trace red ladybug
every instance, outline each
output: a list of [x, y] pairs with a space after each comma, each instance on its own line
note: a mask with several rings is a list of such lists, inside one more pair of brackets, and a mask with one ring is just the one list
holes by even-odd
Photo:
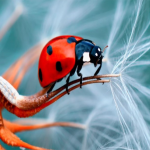
[[61, 81], [64, 77], [68, 75], [68, 77], [66, 81], [66, 90], [69, 95], [68, 89], [68, 85], [70, 77], [70, 76], [74, 75], [74, 74], [77, 69], [77, 75], [80, 76], [80, 88], [82, 85], [82, 75], [80, 72], [84, 63], [89, 62], [94, 63], [95, 68], [97, 64], [101, 64], [97, 70], [94, 75], [98, 74], [101, 68], [102, 64], [102, 57], [103, 59], [101, 48], [91, 41], [77, 36], [67, 35], [63, 35], [65, 36], [59, 36], [54, 38], [47, 43], [44, 47], [41, 53], [39, 61], [38, 71], [39, 81], [42, 87], [46, 87], [51, 84], [50, 88], [47, 92], [47, 96], [52, 90], [57, 82]]

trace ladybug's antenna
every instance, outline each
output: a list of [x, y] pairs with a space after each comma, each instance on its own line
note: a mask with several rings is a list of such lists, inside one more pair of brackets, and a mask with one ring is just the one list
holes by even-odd
[[104, 50], [108, 47], [108, 45], [106, 46], [105, 47], [102, 52], [103, 54]]

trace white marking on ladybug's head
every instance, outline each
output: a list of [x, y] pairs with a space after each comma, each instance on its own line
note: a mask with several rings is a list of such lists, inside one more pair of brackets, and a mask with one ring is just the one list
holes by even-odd
[[101, 51], [100, 47], [99, 49], [98, 47], [98, 51]]
[[89, 52], [84, 52], [83, 55], [83, 62], [90, 62], [90, 56]]
[[98, 56], [98, 53], [95, 53], [95, 56]]

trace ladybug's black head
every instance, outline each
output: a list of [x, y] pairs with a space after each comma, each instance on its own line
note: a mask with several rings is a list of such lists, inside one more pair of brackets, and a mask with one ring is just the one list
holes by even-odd
[[102, 62], [103, 57], [102, 54], [103, 53], [100, 47], [99, 46], [95, 46], [91, 49], [90, 54], [90, 59], [91, 59], [90, 61], [92, 64], [93, 62], [96, 68], [97, 64], [101, 64]]
[[101, 64], [102, 62], [103, 57], [102, 54], [103, 52], [100, 47], [95, 45], [95, 43], [89, 40], [85, 39], [81, 40], [76, 42], [76, 56], [77, 60], [81, 60], [79, 59], [83, 58], [83, 62], [90, 62], [94, 64], [96, 68], [97, 64]]

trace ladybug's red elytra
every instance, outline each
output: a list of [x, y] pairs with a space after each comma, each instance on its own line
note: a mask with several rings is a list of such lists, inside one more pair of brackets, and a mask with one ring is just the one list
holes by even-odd
[[91, 41], [77, 36], [69, 35], [62, 35], [64, 36], [59, 36], [54, 38], [47, 43], [44, 47], [41, 53], [39, 61], [38, 71], [39, 81], [42, 87], [46, 87], [51, 84], [50, 88], [47, 92], [47, 96], [52, 90], [57, 82], [61, 81], [64, 77], [68, 75], [66, 82], [66, 90], [69, 95], [68, 89], [68, 85], [70, 77], [71, 76], [73, 76], [77, 69], [77, 75], [80, 76], [80, 88], [82, 85], [82, 75], [80, 72], [84, 63], [89, 62], [93, 63], [95, 67], [99, 64], [101, 64], [100, 65], [94, 75], [98, 74], [101, 68], [102, 64], [102, 57], [103, 59], [102, 53], [103, 53], [100, 47], [95, 45], [96, 44]]

